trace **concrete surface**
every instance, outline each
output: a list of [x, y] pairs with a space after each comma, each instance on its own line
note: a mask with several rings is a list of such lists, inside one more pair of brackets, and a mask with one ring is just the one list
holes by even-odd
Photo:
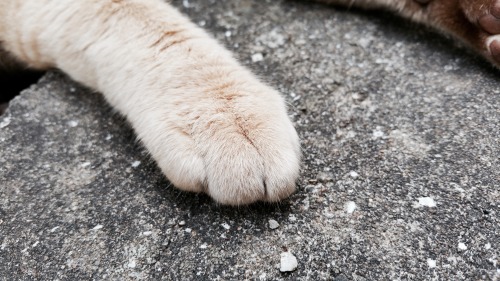
[[[257, 205], [237, 209], [218, 206], [205, 196], [183, 193], [172, 187], [137, 143], [128, 125], [108, 107], [101, 96], [78, 85], [61, 74], [50, 73], [12, 102], [7, 114], [0, 119], [0, 280], [13, 280], [378, 280], [498, 280], [500, 263], [499, 72], [452, 42], [426, 29], [383, 13], [367, 13], [287, 1], [190, 1], [173, 1], [196, 22], [206, 28], [235, 52], [237, 57], [284, 93], [290, 104], [290, 113], [301, 136], [305, 158], [298, 192], [287, 201], [277, 205]], [[280, 273], [280, 254], [288, 249], [297, 258], [298, 268], [290, 273]]]

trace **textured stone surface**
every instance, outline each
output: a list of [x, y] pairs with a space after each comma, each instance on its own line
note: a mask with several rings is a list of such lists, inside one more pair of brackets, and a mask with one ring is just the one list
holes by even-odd
[[[455, 44], [426, 29], [382, 13], [361, 13], [290, 1], [185, 1], [173, 2], [233, 50], [237, 58], [287, 95], [291, 115], [302, 139], [304, 162], [298, 192], [280, 205], [256, 205], [237, 209], [218, 206], [205, 196], [184, 193], [172, 188], [137, 142], [133, 133], [122, 118], [113, 113], [101, 96], [78, 85], [60, 74], [50, 73], [12, 102], [7, 114], [0, 119], [0, 280], [157, 280], [215, 280], [253, 279], [260, 280], [296, 279], [321, 280], [494, 280], [499, 279], [500, 237], [499, 72]], [[280, 273], [280, 254], [288, 250], [298, 259], [298, 269], [289, 273]], [[268, 224], [271, 219], [279, 223], [279, 228], [269, 229]]]

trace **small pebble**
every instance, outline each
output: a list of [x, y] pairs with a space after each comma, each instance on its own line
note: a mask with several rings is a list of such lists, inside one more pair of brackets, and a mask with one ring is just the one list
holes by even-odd
[[91, 229], [94, 230], [98, 230], [103, 228], [103, 225], [99, 225], [101, 224], [97, 225], [93, 228]]
[[418, 201], [419, 205], [423, 206], [432, 207], [436, 207], [436, 203], [433, 198], [429, 197], [421, 197], [417, 199], [419, 200]]
[[269, 228], [271, 229], [275, 229], [279, 227], [279, 223], [275, 220], [271, 219], [269, 221]]
[[357, 178], [359, 175], [356, 171], [352, 171], [348, 174], [353, 178]]
[[67, 124], [71, 127], [75, 127], [78, 126], [78, 122], [73, 120], [71, 122], [70, 120]]
[[357, 206], [356, 206], [355, 202], [351, 201], [350, 201], [346, 203], [345, 208], [346, 212], [350, 214], [353, 213]]
[[281, 253], [280, 264], [280, 271], [283, 272], [289, 272], [293, 271], [297, 268], [298, 264], [296, 257], [290, 252], [286, 251], [288, 252], [283, 252]]
[[254, 54], [251, 56], [252, 62], [256, 63], [257, 62], [263, 61], [264, 58], [262, 54], [261, 53], [258, 53]]
[[186, 225], [186, 222], [185, 221], [181, 221], [177, 224], [180, 226], [182, 226]]

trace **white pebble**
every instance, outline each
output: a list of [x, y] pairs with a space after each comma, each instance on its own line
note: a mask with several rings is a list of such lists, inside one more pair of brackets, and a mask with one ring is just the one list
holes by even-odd
[[91, 165], [91, 163], [89, 162], [85, 162], [80, 165], [82, 166], [80, 167], [85, 168]]
[[7, 117], [1, 122], [0, 123], [0, 129], [3, 128], [7, 127], [10, 123], [11, 121], [11, 117]]
[[139, 167], [138, 166], [142, 163], [140, 161], [135, 161], [131, 164], [133, 168]]
[[130, 260], [127, 266], [130, 268], [135, 268], [136, 267], [136, 263], [135, 260], [131, 260], [131, 262]]
[[380, 130], [376, 129], [378, 130], [374, 130], [373, 133], [373, 137], [378, 138], [382, 138], [384, 136], [384, 132]]
[[419, 200], [418, 201], [419, 205], [423, 206], [432, 207], [436, 207], [436, 203], [433, 198], [429, 197], [421, 197], [417, 199]]
[[281, 253], [280, 264], [280, 271], [283, 272], [290, 272], [296, 269], [298, 265], [297, 259], [296, 258], [292, 253], [287, 251], [288, 252], [283, 252]]
[[230, 225], [226, 223], [224, 223], [220, 225], [225, 229], [228, 230], [230, 229]]
[[60, 228], [60, 226], [57, 226], [51, 229], [50, 230], [51, 233], [55, 232], [56, 230]]
[[201, 249], [205, 249], [209, 246], [205, 243], [202, 244], [202, 246], [201, 244], [199, 248]]
[[179, 226], [183, 226], [186, 225], [186, 222], [183, 220], [178, 223]]
[[352, 171], [348, 174], [353, 178], [357, 178], [359, 175], [356, 171]]
[[252, 62], [256, 63], [257, 62], [263, 61], [264, 57], [263, 57], [262, 53], [255, 53], [257, 54], [253, 54], [251, 57]]
[[352, 214], [356, 208], [357, 206], [355, 202], [351, 201], [350, 201], [346, 203], [345, 208], [346, 212], [350, 214]]
[[191, 233], [192, 231], [192, 229], [190, 228], [186, 228], [185, 231], [187, 233]]
[[435, 268], [436, 266], [436, 261], [432, 259], [427, 259], [427, 263], [430, 269], [431, 268]]
[[461, 242], [457, 244], [459, 245], [458, 246], [459, 250], [467, 250], [467, 246], [463, 243]]
[[103, 228], [103, 225], [99, 225], [101, 224], [97, 225], [93, 228], [91, 229], [94, 230], [98, 230]]
[[269, 223], [269, 228], [271, 229], [275, 229], [279, 227], [279, 223], [276, 220], [270, 219], [268, 223]]
[[73, 120], [71, 121], [69, 121], [68, 124], [70, 127], [74, 127], [78, 126], [78, 122]]
[[146, 231], [141, 233], [143, 234], [141, 235], [146, 236], [150, 236], [152, 233], [152, 231]]
[[485, 244], [484, 248], [487, 250], [491, 249], [491, 245], [492, 244], [488, 243], [486, 244]]

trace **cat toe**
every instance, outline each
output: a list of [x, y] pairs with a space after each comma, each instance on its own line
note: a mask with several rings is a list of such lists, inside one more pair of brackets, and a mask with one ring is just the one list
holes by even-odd
[[490, 7], [488, 13], [479, 18], [479, 24], [483, 30], [491, 34], [500, 34], [500, 1], [495, 1]]
[[487, 43], [488, 49], [490, 53], [492, 58], [497, 64], [497, 65], [500, 64], [500, 37], [498, 36], [492, 36], [488, 41]]

